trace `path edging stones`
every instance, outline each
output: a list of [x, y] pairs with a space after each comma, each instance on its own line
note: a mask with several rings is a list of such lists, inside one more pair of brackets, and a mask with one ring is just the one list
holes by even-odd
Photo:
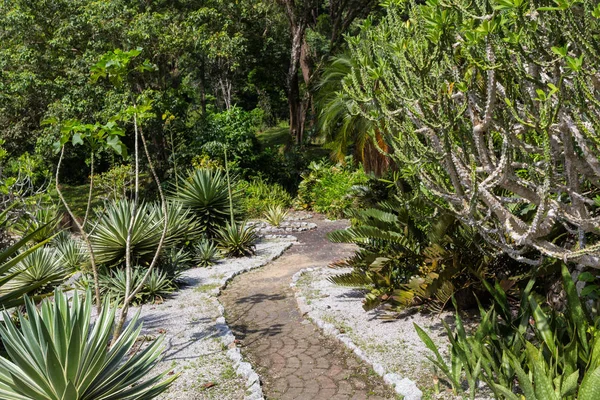
[[228, 348], [226, 355], [232, 362], [237, 374], [246, 380], [246, 395], [244, 400], [264, 400], [260, 378], [249, 362], [244, 361], [240, 350], [236, 344], [236, 338], [227, 324], [225, 318], [225, 310], [218, 297], [232, 279], [241, 274], [251, 270], [263, 267], [279, 257], [297, 241], [296, 237], [290, 236], [285, 237], [291, 241], [272, 257], [257, 265], [241, 269], [226, 276], [219, 282], [220, 286], [212, 291], [211, 295], [216, 299], [218, 304], [219, 316], [216, 321], [216, 327], [220, 334], [220, 339], [224, 346]]
[[299, 288], [297, 288], [297, 283], [303, 274], [317, 270], [320, 268], [305, 268], [294, 274], [291, 281], [290, 286], [294, 291], [298, 307], [302, 316], [304, 316], [311, 320], [325, 334], [334, 337], [349, 349], [353, 351], [357, 357], [367, 364], [371, 366], [376, 373], [383, 378], [384, 382], [394, 388], [397, 393], [403, 396], [407, 400], [421, 400], [423, 394], [421, 390], [417, 387], [416, 383], [408, 378], [403, 378], [398, 374], [388, 371], [379, 363], [375, 362], [368, 357], [363, 350], [356, 345], [349, 336], [341, 332], [332, 324], [324, 321], [311, 312], [314, 309], [306, 302], [306, 297], [302, 295]]

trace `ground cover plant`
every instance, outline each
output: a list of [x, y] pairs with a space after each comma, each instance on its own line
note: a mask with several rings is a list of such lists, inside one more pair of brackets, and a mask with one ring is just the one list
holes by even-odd
[[581, 301], [567, 267], [562, 265], [562, 280], [566, 295], [566, 308], [562, 311], [549, 309], [539, 302], [541, 296], [533, 291], [536, 280], [529, 281], [522, 292], [518, 311], [514, 314], [506, 292], [498, 285], [488, 287], [494, 298], [493, 306], [487, 310], [480, 306], [481, 320], [474, 332], [467, 332], [458, 311], [455, 318], [456, 329], [452, 329], [444, 322], [451, 344], [451, 363], [447, 364], [426, 332], [416, 325], [418, 334], [435, 356], [429, 358], [449, 382], [456, 394], [462, 391], [461, 383], [466, 377], [471, 399], [476, 395], [478, 379], [484, 381], [496, 398], [518, 399], [521, 393], [528, 399], [593, 399], [600, 395], [600, 346], [596, 332], [598, 316], [590, 316]]

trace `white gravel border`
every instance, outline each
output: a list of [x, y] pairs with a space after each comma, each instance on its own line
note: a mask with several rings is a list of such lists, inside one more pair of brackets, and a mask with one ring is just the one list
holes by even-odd
[[[249, 257], [222, 259], [214, 265], [206, 268], [194, 268], [184, 271], [181, 276], [184, 286], [165, 299], [164, 303], [150, 304], [130, 308], [128, 321], [139, 311], [140, 315], [139, 320], [143, 325], [141, 335], [151, 338], [158, 334], [164, 335], [165, 357], [156, 367], [156, 372], [167, 371], [176, 371], [182, 374], [173, 384], [170, 389], [158, 398], [163, 400], [196, 399], [225, 399], [264, 400], [260, 378], [250, 363], [246, 362], [236, 344], [236, 339], [224, 318], [225, 310], [218, 297], [232, 279], [238, 275], [264, 266], [280, 256], [297, 241], [296, 237], [288, 235], [280, 235], [276, 237], [264, 238], [256, 244], [257, 255]], [[218, 386], [216, 391], [207, 386], [206, 394], [196, 391], [196, 384], [198, 377], [205, 377], [207, 383], [211, 383], [210, 376], [223, 371], [229, 368], [239, 379], [240, 386]], [[188, 328], [190, 321], [199, 324], [197, 328]], [[201, 357], [210, 357], [203, 362], [193, 361]], [[158, 325], [151, 321], [161, 321]], [[208, 332], [206, 336], [201, 335]]]
[[312, 313], [313, 309], [307, 302], [307, 300], [296, 286], [297, 283], [303, 274], [318, 270], [318, 268], [306, 268], [293, 275], [290, 286], [294, 290], [299, 310], [303, 316], [307, 316], [310, 319], [326, 334], [334, 337], [355, 353], [357, 357], [372, 367], [377, 374], [383, 378], [384, 382], [393, 387], [396, 392], [401, 395], [407, 400], [421, 400], [423, 393], [417, 386], [415, 382], [407, 378], [403, 378], [399, 375], [386, 370], [381, 364], [376, 362], [366, 355], [364, 351], [355, 344], [348, 335], [340, 332], [334, 325], [323, 320], [317, 317], [315, 313]]

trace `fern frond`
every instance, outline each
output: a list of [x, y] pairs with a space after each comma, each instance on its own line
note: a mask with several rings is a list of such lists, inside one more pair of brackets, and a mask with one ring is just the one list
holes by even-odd
[[342, 286], [357, 288], [370, 288], [372, 285], [372, 281], [367, 274], [364, 274], [356, 272], [349, 272], [351, 273], [342, 274], [334, 276], [328, 278], [328, 282], [329, 281], [337, 285]]

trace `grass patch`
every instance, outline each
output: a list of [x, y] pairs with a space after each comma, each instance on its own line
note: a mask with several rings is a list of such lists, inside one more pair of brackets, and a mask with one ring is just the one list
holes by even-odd
[[[89, 185], [86, 184], [73, 186], [71, 185], [61, 184], [61, 191], [67, 203], [76, 217], [84, 218], [87, 205], [89, 190]], [[99, 198], [100, 190], [94, 190], [92, 197], [92, 211], [94, 207], [103, 206], [103, 201]], [[50, 192], [51, 197], [56, 201], [59, 207], [59, 211], [66, 211], [55, 189]]]
[[194, 292], [201, 293], [207, 293], [211, 291], [220, 287], [221, 285], [218, 283], [214, 283], [212, 284], [208, 284], [196, 287], [194, 290]]
[[284, 146], [288, 143], [290, 139], [289, 128], [287, 125], [282, 125], [280, 126], [272, 127], [265, 130], [257, 133], [257, 137], [259, 141], [264, 148], [268, 148], [272, 147], [279, 148]]

